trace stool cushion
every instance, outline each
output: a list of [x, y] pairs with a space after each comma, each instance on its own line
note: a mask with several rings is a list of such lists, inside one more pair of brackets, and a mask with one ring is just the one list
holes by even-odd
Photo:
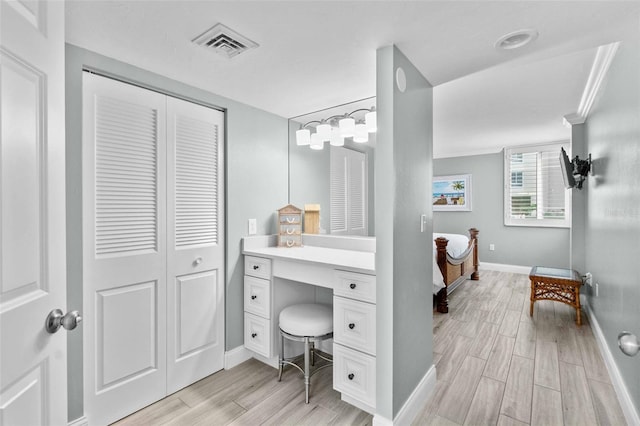
[[333, 332], [333, 314], [331, 306], [320, 304], [299, 304], [289, 306], [285, 308], [280, 312], [279, 319], [279, 326], [281, 330], [289, 334], [297, 336], [321, 336]]

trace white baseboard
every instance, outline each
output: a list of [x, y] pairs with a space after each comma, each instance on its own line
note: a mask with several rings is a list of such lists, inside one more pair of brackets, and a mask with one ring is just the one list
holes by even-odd
[[252, 358], [254, 354], [243, 346], [239, 346], [229, 351], [225, 352], [224, 367], [225, 369], [229, 369], [234, 367]]
[[531, 266], [525, 266], [502, 264], [481, 262], [479, 263], [480, 274], [484, 270], [489, 270], [494, 271], [515, 273], [524, 274], [528, 275], [531, 270]]
[[375, 414], [373, 418], [372, 426], [391, 426], [393, 425], [393, 421], [389, 420], [388, 418], [384, 417], [379, 414]]
[[411, 424], [422, 408], [435, 389], [437, 378], [435, 365], [432, 365], [416, 387], [395, 417], [393, 421], [377, 414], [373, 417], [373, 426], [407, 425]]
[[81, 417], [72, 421], [68, 423], [68, 426], [88, 426], [88, 420], [85, 415]]
[[587, 297], [581, 297], [581, 304], [589, 320], [601, 353], [603, 357], [619, 402], [626, 420], [629, 425], [640, 425], [640, 417], [621, 375], [619, 370], [607, 343], [603, 332], [598, 322], [597, 318], [592, 311]]

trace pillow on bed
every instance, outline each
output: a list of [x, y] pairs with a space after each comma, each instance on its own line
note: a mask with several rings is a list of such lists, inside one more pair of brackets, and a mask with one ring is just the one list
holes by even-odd
[[[443, 237], [450, 241], [447, 243], [447, 252], [449, 256], [457, 258], [461, 256], [468, 247], [469, 242], [469, 238], [465, 235], [457, 234], [433, 233], [433, 240], [439, 237]], [[436, 246], [434, 241], [434, 251]]]

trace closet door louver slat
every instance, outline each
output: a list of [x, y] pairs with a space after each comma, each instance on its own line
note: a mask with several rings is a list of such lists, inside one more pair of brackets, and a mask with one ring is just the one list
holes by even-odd
[[95, 252], [97, 256], [118, 254], [129, 255], [138, 251], [156, 251], [158, 247], [157, 217], [158, 213], [157, 175], [158, 171], [157, 156], [157, 136], [158, 117], [155, 109], [103, 96], [96, 96], [96, 107], [95, 141], [96, 147], [95, 170], [96, 192], [95, 190], [96, 226]]
[[217, 180], [219, 131], [218, 125], [187, 117], [176, 115], [175, 174], [175, 242], [176, 248], [204, 244], [218, 244], [218, 239], [218, 184]]

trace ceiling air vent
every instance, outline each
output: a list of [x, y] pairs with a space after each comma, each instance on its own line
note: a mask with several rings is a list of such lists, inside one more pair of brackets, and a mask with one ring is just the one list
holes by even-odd
[[212, 50], [229, 58], [231, 58], [250, 49], [258, 47], [258, 44], [223, 25], [219, 23], [208, 30], [193, 40], [193, 42], [204, 47]]

